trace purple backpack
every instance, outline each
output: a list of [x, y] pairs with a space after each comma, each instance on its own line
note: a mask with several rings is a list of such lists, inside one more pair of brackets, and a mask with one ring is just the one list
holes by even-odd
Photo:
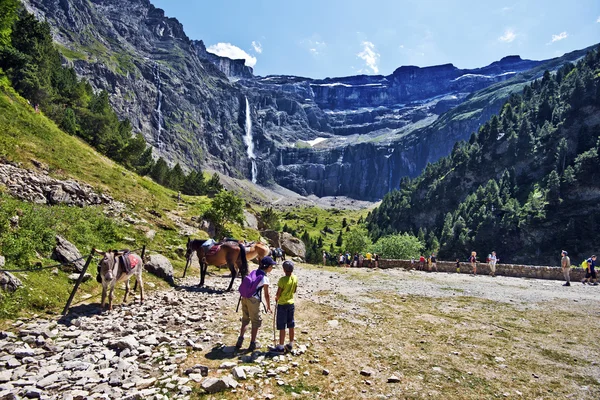
[[257, 291], [257, 288], [262, 279], [266, 274], [263, 270], [258, 269], [254, 270], [244, 277], [240, 286], [238, 290], [241, 296], [245, 298], [250, 298], [254, 296]]

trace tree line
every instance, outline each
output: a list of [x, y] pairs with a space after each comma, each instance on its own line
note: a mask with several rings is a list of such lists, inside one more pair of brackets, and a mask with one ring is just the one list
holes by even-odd
[[567, 248], [572, 255], [583, 256], [594, 248], [594, 236], [586, 233], [585, 226], [596, 226], [600, 221], [600, 215], [596, 211], [600, 181], [600, 125], [596, 117], [600, 111], [600, 52], [594, 49], [576, 64], [567, 63], [554, 73], [546, 71], [541, 78], [524, 87], [522, 93], [511, 95], [498, 113], [471, 135], [469, 141], [456, 143], [450, 155], [428, 165], [420, 176], [413, 179], [403, 178], [399, 189], [387, 194], [380, 205], [367, 219], [369, 231], [373, 239], [396, 233], [409, 233], [438, 244], [439, 256], [446, 259], [465, 258], [473, 249], [485, 254], [495, 250], [503, 255], [503, 261], [548, 261], [556, 258], [558, 249]]
[[65, 132], [80, 137], [101, 153], [140, 175], [147, 175], [163, 186], [191, 195], [209, 194], [217, 192], [223, 188], [216, 173], [211, 179], [206, 180], [202, 171], [192, 171], [186, 174], [178, 163], [172, 169], [163, 158], [154, 159], [152, 152], [141, 133], [134, 134], [129, 119], [120, 120], [109, 102], [109, 97], [106, 91], [95, 92], [89, 82], [78, 78], [73, 68], [62, 65], [63, 58], [53, 42], [49, 24], [45, 22], [40, 22], [22, 6], [18, 0], [0, 0], [0, 76], [6, 76], [15, 90], [28, 101], [36, 111], [41, 110]]

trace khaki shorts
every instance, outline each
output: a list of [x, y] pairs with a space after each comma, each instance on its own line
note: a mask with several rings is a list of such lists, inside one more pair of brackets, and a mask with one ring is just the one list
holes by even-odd
[[246, 325], [251, 322], [252, 327], [260, 327], [262, 324], [262, 318], [260, 312], [260, 302], [256, 297], [248, 298], [243, 298], [243, 296], [241, 300], [242, 304], [242, 324]]

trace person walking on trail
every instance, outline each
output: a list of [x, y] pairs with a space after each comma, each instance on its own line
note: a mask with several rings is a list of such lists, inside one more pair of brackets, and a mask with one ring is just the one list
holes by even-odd
[[563, 250], [562, 249], [561, 256], [562, 256], [561, 261], [561, 265], [564, 277], [566, 282], [563, 286], [570, 286], [570, 273], [571, 263], [567, 251]]
[[458, 258], [456, 260], [456, 272], [459, 273], [460, 273], [460, 262]]
[[235, 346], [238, 351], [242, 346], [247, 327], [251, 322], [251, 337], [248, 349], [251, 352], [261, 347], [256, 340], [259, 328], [262, 324], [262, 319], [260, 311], [260, 307], [262, 300], [262, 295], [264, 292], [265, 306], [268, 313], [272, 313], [270, 304], [269, 287], [270, 282], [268, 276], [276, 263], [270, 256], [265, 256], [260, 263], [259, 269], [250, 272], [243, 280], [239, 289], [241, 297], [242, 311], [242, 323], [239, 336]]
[[597, 286], [598, 285], [596, 272], [595, 270], [596, 262], [597, 258], [596, 255], [592, 255], [591, 257], [586, 260], [588, 265], [588, 269], [585, 276], [584, 280], [582, 282], [584, 285], [587, 281], [588, 284]]
[[492, 251], [492, 252], [489, 258], [490, 275], [493, 277], [497, 276], [496, 275], [496, 266], [498, 259], [495, 251]]
[[344, 258], [343, 254], [340, 253], [339, 258], [339, 267], [342, 267], [344, 263]]
[[[276, 319], [276, 327], [279, 332], [279, 343], [273, 350], [280, 353], [289, 352], [293, 349], [294, 343], [294, 335], [295, 321], [294, 316], [295, 312], [294, 297], [297, 290], [298, 281], [297, 276], [293, 274], [294, 266], [293, 261], [287, 261], [282, 264], [285, 276], [280, 278], [278, 282], [278, 289], [275, 298], [277, 304]], [[286, 326], [289, 331], [289, 342], [284, 346], [286, 331]]]
[[425, 268], [425, 261], [426, 261], [424, 256], [422, 254], [419, 259], [419, 270], [424, 270]]
[[374, 265], [377, 270], [379, 267], [379, 256], [378, 254], [374, 254]]
[[326, 266], [327, 258], [327, 254], [324, 250], [322, 253], [323, 266]]
[[438, 272], [437, 265], [437, 259], [435, 253], [432, 253], [430, 257], [430, 260], [431, 262], [429, 266], [429, 270], [431, 273], [433, 267], [437, 273]]
[[370, 268], [371, 268], [372, 256], [373, 255], [369, 252], [366, 253], [367, 267]]
[[472, 273], [473, 275], [477, 275], [477, 265], [476, 252], [474, 251], [472, 251], [470, 258], [469, 256], [469, 261], [471, 265], [472, 269]]

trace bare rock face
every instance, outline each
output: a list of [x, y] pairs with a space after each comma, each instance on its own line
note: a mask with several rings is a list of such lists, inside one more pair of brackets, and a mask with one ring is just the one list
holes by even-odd
[[[85, 260], [81, 259], [82, 256], [78, 249], [71, 243], [61, 236], [56, 234], [56, 246], [54, 250], [52, 255], [52, 259], [62, 263], [67, 263], [75, 267], [78, 272], [82, 271], [85, 264]], [[72, 260], [78, 260], [73, 262], [71, 262]]]

